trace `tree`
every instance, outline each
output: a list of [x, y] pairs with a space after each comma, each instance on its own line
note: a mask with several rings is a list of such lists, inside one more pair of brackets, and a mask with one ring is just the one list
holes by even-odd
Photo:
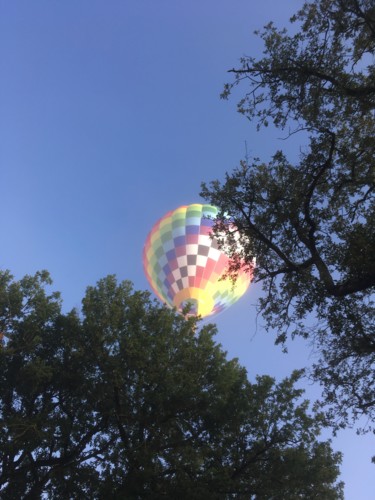
[[58, 294], [47, 294], [48, 274], [44, 272], [15, 282], [9, 273], [0, 273], [0, 319], [3, 337], [0, 353], [0, 497], [9, 499], [64, 498], [126, 498], [130, 499], [187, 498], [238, 499], [301, 498], [342, 498], [342, 483], [336, 483], [341, 455], [332, 451], [329, 443], [316, 440], [322, 425], [321, 414], [309, 413], [307, 401], [301, 400], [302, 390], [295, 387], [299, 377], [297, 372], [278, 384], [269, 376], [260, 376], [253, 384], [247, 380], [246, 373], [236, 360], [227, 360], [225, 352], [213, 341], [214, 325], [199, 329], [194, 319], [185, 320], [182, 316], [151, 301], [148, 292], [134, 292], [129, 281], [118, 284], [112, 275], [87, 290], [81, 312], [62, 313]]
[[[225, 86], [223, 96], [227, 99], [235, 86], [246, 85], [246, 93], [238, 105], [238, 111], [257, 123], [258, 129], [271, 123], [276, 127], [287, 131], [287, 136], [299, 134], [301, 143], [298, 163], [290, 162], [282, 151], [276, 151], [269, 162], [245, 161], [221, 183], [203, 184], [202, 196], [221, 209], [221, 214], [230, 213], [241, 237], [242, 249], [229, 271], [234, 277], [241, 256], [251, 266], [254, 254], [257, 259], [256, 280], [262, 282], [266, 293], [259, 303], [267, 328], [277, 330], [277, 343], [284, 344], [288, 336], [301, 335], [310, 339], [319, 357], [312, 370], [313, 378], [323, 384], [324, 400], [333, 424], [337, 427], [350, 424], [363, 414], [373, 421], [375, 416], [375, 338], [373, 296], [375, 281], [375, 208], [374, 204], [375, 102], [375, 6], [373, 0], [316, 0], [306, 4], [291, 20], [299, 28], [291, 35], [269, 23], [260, 35], [264, 42], [265, 52], [263, 58], [243, 57], [239, 68], [230, 70], [235, 80]], [[216, 230], [228, 232], [228, 226], [218, 220]], [[233, 235], [232, 250], [234, 256], [239, 246]]]

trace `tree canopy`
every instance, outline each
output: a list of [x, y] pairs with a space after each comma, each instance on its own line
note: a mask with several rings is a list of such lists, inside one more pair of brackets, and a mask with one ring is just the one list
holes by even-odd
[[[238, 104], [238, 110], [259, 128], [272, 124], [288, 135], [300, 134], [299, 161], [290, 161], [282, 150], [276, 150], [268, 162], [256, 158], [242, 162], [225, 180], [203, 184], [202, 196], [221, 209], [221, 214], [230, 213], [241, 237], [242, 256], [250, 266], [255, 255], [257, 260], [256, 280], [263, 282], [265, 294], [259, 303], [267, 328], [277, 330], [277, 342], [284, 344], [288, 336], [301, 335], [310, 339], [318, 358], [311, 375], [324, 385], [324, 401], [335, 426], [346, 425], [362, 415], [375, 419], [375, 334], [374, 321], [375, 255], [374, 155], [375, 151], [375, 6], [373, 0], [316, 0], [308, 3], [291, 20], [295, 27], [292, 35], [270, 23], [259, 34], [264, 43], [264, 58], [243, 57], [238, 68], [230, 69], [235, 79], [224, 87], [223, 97], [228, 98], [235, 87], [243, 88], [245, 94]], [[225, 232], [228, 227], [218, 221], [216, 230]], [[235, 275], [237, 260], [229, 271]], [[238, 248], [237, 242], [233, 239], [233, 254]]]
[[62, 312], [59, 295], [46, 291], [50, 281], [48, 273], [44, 272], [15, 281], [7, 271], [0, 275], [0, 323], [2, 335], [0, 350], [0, 497], [9, 499], [66, 498], [118, 498], [137, 499], [180, 498], [245, 499], [342, 498], [342, 484], [337, 482], [341, 455], [332, 451], [329, 443], [317, 439], [322, 423], [321, 415], [310, 411], [307, 402], [301, 399], [303, 391], [297, 388], [298, 372], [278, 383], [268, 376], [260, 376], [253, 383], [247, 380], [246, 372], [235, 359], [227, 361], [226, 354], [213, 339], [216, 330], [212, 325], [199, 328], [194, 319], [187, 319], [151, 301], [148, 292], [135, 292], [129, 282], [118, 283], [112, 275], [88, 288], [82, 303], [82, 311]]

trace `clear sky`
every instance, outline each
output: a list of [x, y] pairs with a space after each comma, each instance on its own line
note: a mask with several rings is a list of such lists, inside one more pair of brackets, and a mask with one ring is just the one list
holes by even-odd
[[[200, 182], [222, 177], [245, 156], [245, 142], [250, 154], [267, 160], [275, 149], [283, 148], [292, 157], [298, 154], [298, 143], [280, 141], [281, 133], [271, 129], [257, 134], [254, 125], [236, 112], [236, 99], [225, 102], [218, 99], [224, 83], [230, 80], [227, 70], [236, 65], [242, 55], [261, 55], [262, 46], [252, 32], [270, 20], [282, 26], [303, 3], [299, 0], [230, 0], [0, 0], [0, 105], [1, 267], [10, 269], [17, 278], [48, 268], [54, 280], [54, 287], [62, 293], [65, 310], [79, 306], [86, 287], [108, 274], [115, 273], [119, 279], [131, 279], [136, 289], [149, 289], [142, 268], [142, 250], [145, 239], [154, 222], [168, 211], [184, 204], [199, 202]], [[256, 319], [255, 305], [261, 289], [254, 285], [237, 304], [218, 316], [219, 340], [230, 357], [237, 356], [252, 380], [256, 374], [270, 374], [278, 379], [311, 362], [313, 356], [308, 345], [301, 339], [289, 344], [289, 354], [283, 354], [263, 328], [261, 318]], [[333, 440], [333, 447], [344, 452], [342, 475], [347, 500], [372, 500], [375, 489], [375, 466], [370, 463], [371, 454], [375, 454], [374, 435], [356, 436], [355, 430], [346, 430]], [[306, 384], [307, 396], [318, 397], [319, 388]]]

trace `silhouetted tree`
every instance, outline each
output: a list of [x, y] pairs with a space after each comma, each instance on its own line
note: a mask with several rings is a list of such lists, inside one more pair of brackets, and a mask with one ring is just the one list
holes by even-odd
[[62, 313], [58, 294], [47, 294], [48, 273], [41, 273], [15, 282], [8, 273], [0, 273], [0, 326], [4, 335], [0, 351], [0, 496], [7, 499], [66, 498], [156, 499], [161, 498], [203, 499], [248, 498], [256, 499], [283, 498], [342, 498], [342, 483], [336, 483], [341, 455], [332, 451], [329, 442], [318, 442], [317, 437], [322, 424], [320, 414], [309, 414], [307, 402], [301, 400], [302, 390], [295, 388], [298, 372], [278, 384], [268, 376], [258, 377], [254, 383], [248, 382], [245, 371], [235, 360], [227, 360], [225, 352], [212, 340], [216, 329], [211, 325], [199, 329], [194, 319], [185, 320], [182, 316], [151, 301], [148, 292], [134, 292], [129, 281], [118, 284], [112, 275], [87, 290], [81, 312]]
[[[239, 68], [231, 70], [235, 80], [225, 86], [223, 97], [228, 98], [234, 86], [243, 85], [246, 93], [238, 105], [238, 110], [260, 127], [271, 123], [291, 134], [300, 133], [301, 149], [299, 162], [291, 163], [282, 151], [276, 151], [270, 162], [245, 161], [221, 183], [217, 181], [203, 187], [202, 195], [234, 218], [243, 245], [242, 255], [250, 266], [254, 255], [257, 259], [256, 279], [262, 282], [266, 292], [259, 305], [268, 328], [277, 330], [277, 342], [284, 344], [288, 336], [301, 335], [311, 340], [320, 356], [313, 369], [313, 377], [324, 385], [324, 404], [329, 404], [331, 421], [337, 426], [344, 425], [364, 414], [374, 421], [375, 413], [375, 334], [373, 298], [375, 282], [375, 209], [374, 205], [375, 107], [375, 5], [373, 0], [318, 0], [307, 3], [291, 20], [299, 27], [293, 36], [269, 23], [260, 35], [264, 42], [265, 54], [263, 58], [243, 57]], [[217, 223], [219, 231], [228, 231], [228, 225]], [[233, 252], [238, 244], [233, 240]], [[235, 274], [236, 264], [230, 271]]]

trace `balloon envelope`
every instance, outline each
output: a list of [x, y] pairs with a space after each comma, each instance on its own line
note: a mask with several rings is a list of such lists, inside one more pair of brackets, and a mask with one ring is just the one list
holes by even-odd
[[143, 263], [146, 276], [152, 288], [157, 296], [171, 307], [175, 307], [181, 312], [187, 303], [191, 304], [190, 314], [195, 314], [204, 317], [219, 313], [232, 304], [245, 293], [250, 283], [252, 275], [248, 270], [241, 269], [234, 284], [229, 278], [221, 279], [228, 267], [230, 259], [226, 253], [220, 249], [217, 240], [211, 236], [214, 219], [218, 214], [218, 209], [214, 206], [203, 204], [186, 205], [169, 212], [156, 223], [147, 237], [143, 254]]

